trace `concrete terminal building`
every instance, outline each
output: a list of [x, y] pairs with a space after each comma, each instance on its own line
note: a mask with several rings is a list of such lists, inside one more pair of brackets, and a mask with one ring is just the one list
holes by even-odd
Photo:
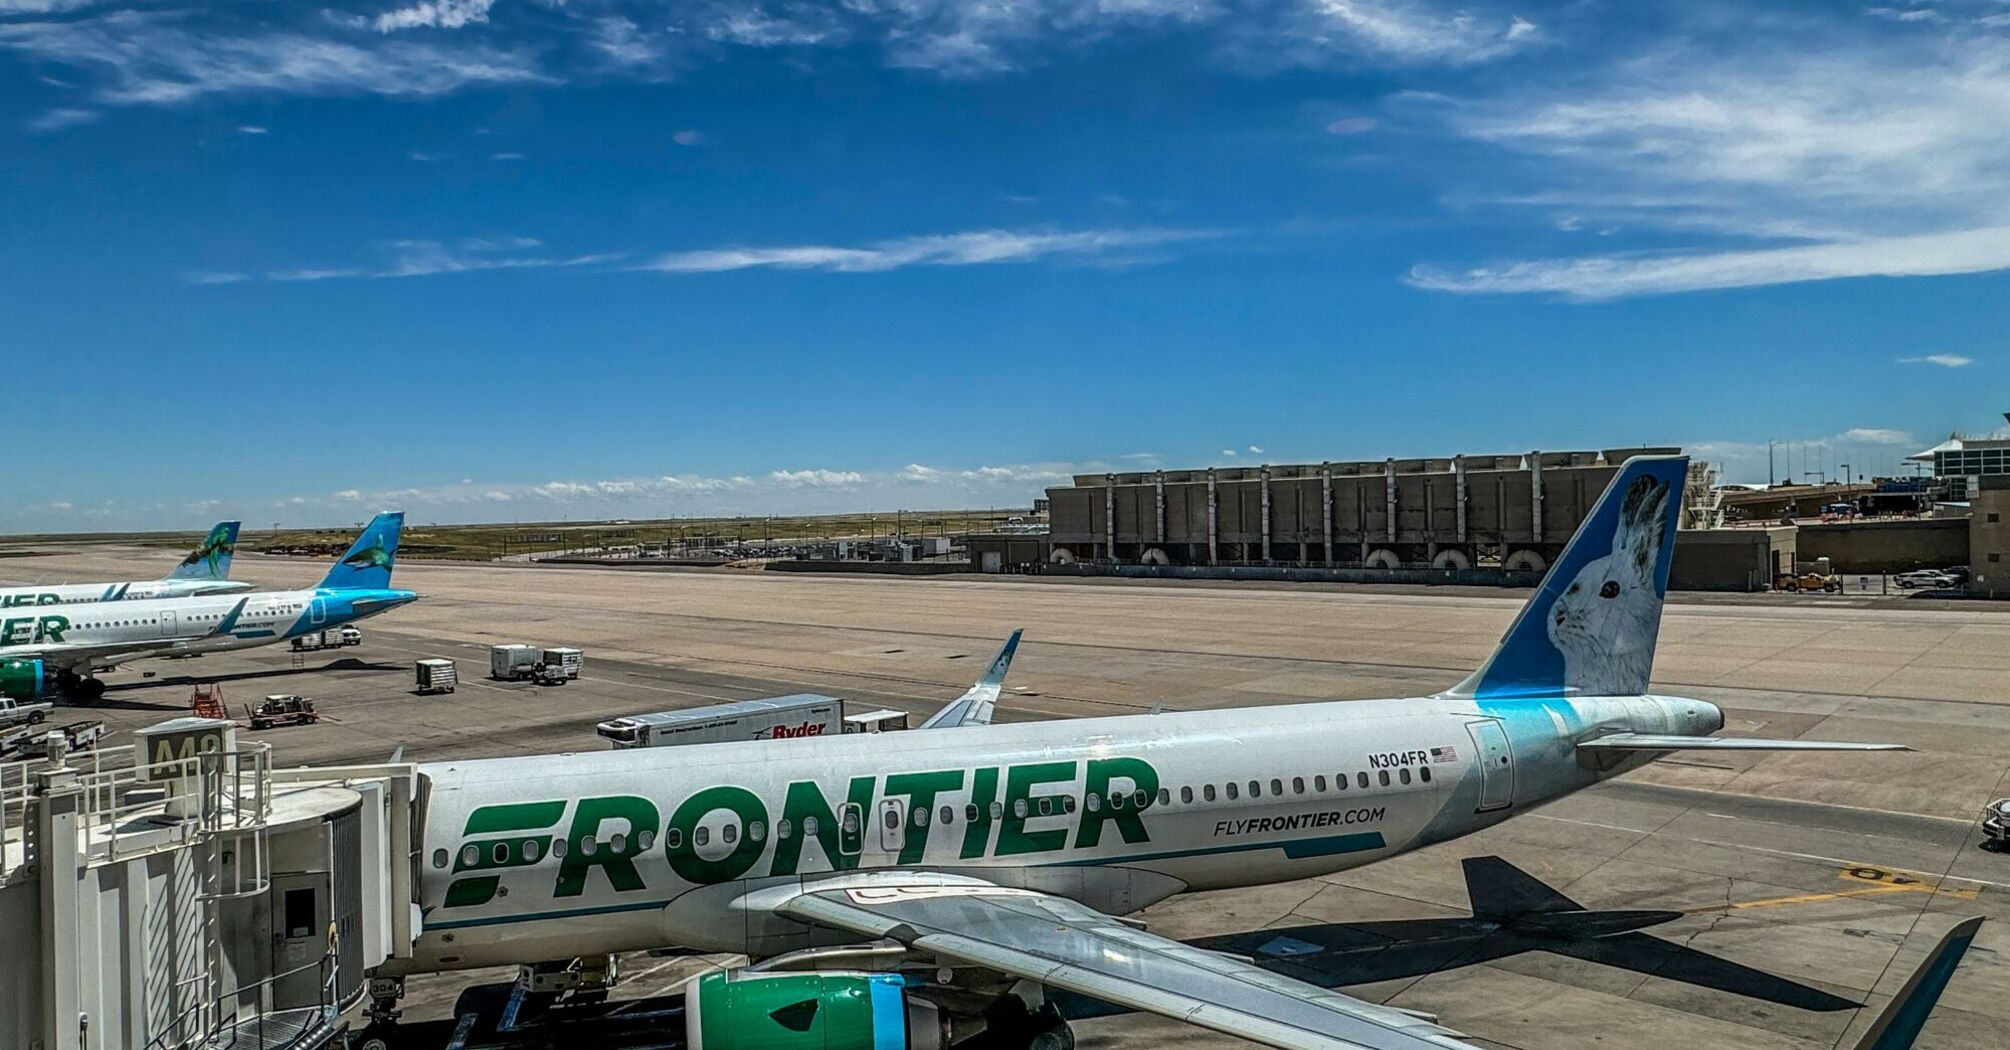
[[[1640, 448], [1298, 464], [1079, 475], [1072, 486], [1047, 489], [1051, 507], [1048, 561], [1061, 564], [1088, 562], [1143, 565], [1257, 565], [1378, 569], [1425, 568], [1460, 570], [1485, 565], [1532, 572], [1544, 571], [1583, 521], [1624, 459], [1639, 454], [1679, 454], [1678, 448]], [[1694, 463], [1690, 488], [1693, 524], [1709, 524], [1713, 511], [1709, 467]]]

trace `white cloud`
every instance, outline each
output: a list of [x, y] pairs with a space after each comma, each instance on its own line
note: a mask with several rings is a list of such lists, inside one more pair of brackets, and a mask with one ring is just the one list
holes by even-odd
[[61, 130], [94, 122], [99, 118], [100, 114], [95, 110], [71, 107], [49, 109], [27, 122], [27, 127], [33, 131], [44, 132]]
[[807, 245], [776, 247], [738, 247], [669, 253], [637, 268], [674, 273], [712, 273], [755, 268], [810, 269], [849, 273], [887, 271], [908, 266], [953, 266], [1027, 262], [1051, 256], [1095, 256], [1221, 236], [1219, 231], [1146, 228], [1069, 231], [1033, 230], [992, 230], [901, 238], [858, 247]]
[[[2010, 267], [2010, 140], [1995, 132], [2010, 120], [2010, 39], [1980, 32], [1932, 30], [1871, 38], [1824, 14], [1803, 14], [1684, 26], [1650, 48], [1564, 78], [1533, 78], [1492, 96], [1462, 100], [1430, 111], [1458, 136], [1509, 151], [1527, 163], [1486, 167], [1492, 182], [1482, 203], [1560, 212], [1573, 222], [1734, 239], [1642, 253], [1506, 261], [1467, 269], [1419, 266], [1410, 283], [1443, 291], [1553, 294], [1590, 299], [1869, 276], [1925, 276], [1993, 271]], [[1501, 183], [1533, 178], [1542, 188], [1528, 193], [1500, 192]]]
[[833, 487], [859, 484], [864, 481], [864, 475], [855, 471], [834, 471], [822, 469], [796, 471], [778, 470], [769, 473], [770, 480], [785, 487]]
[[673, 142], [681, 146], [692, 147], [700, 145], [704, 139], [700, 131], [687, 129], [675, 132], [671, 137]]
[[618, 67], [638, 67], [655, 63], [661, 56], [661, 49], [655, 39], [626, 16], [613, 15], [595, 19], [588, 40], [590, 45], [611, 64]]
[[1273, 18], [1231, 16], [1225, 50], [1237, 64], [1260, 70], [1357, 62], [1363, 57], [1401, 65], [1468, 65], [1500, 58], [1523, 46], [1537, 27], [1521, 17], [1473, 11], [1470, 7], [1449, 7], [1427, 0], [1303, 0], [1276, 6]]
[[1266, 450], [1262, 447], [1253, 444], [1248, 446], [1248, 451], [1253, 454], [1261, 454]]
[[239, 134], [250, 135], [256, 136], [269, 134], [267, 127], [252, 125], [241, 125], [236, 129]]
[[1973, 364], [1975, 359], [1963, 355], [1949, 354], [1933, 354], [1929, 355], [1902, 358], [1898, 359], [1898, 363], [1906, 364], [1919, 363], [1927, 363], [1951, 369], [1965, 367]]
[[1912, 435], [1907, 431], [1888, 428], [1864, 428], [1860, 427], [1847, 430], [1838, 439], [1839, 443], [1861, 443], [1885, 445], [1910, 445], [1914, 443]]
[[1336, 135], [1348, 136], [1361, 134], [1374, 129], [1378, 123], [1375, 117], [1356, 116], [1336, 119], [1328, 122], [1324, 127], [1327, 132]]
[[1238, 452], [1235, 449], [1225, 448], [1220, 450], [1220, 456], [1233, 458], [1238, 456]]
[[362, 494], [358, 489], [350, 488], [333, 493], [334, 499], [345, 501], [356, 501], [362, 499]]
[[1544, 293], [1583, 299], [1598, 299], [1872, 276], [1929, 276], [1984, 272], [2010, 268], [2010, 226], [1908, 236], [1876, 238], [1815, 245], [1672, 255], [1647, 253], [1522, 261], [1455, 272], [1423, 264], [1412, 269], [1407, 282], [1422, 289], [1465, 293]]
[[518, 152], [498, 152], [490, 155], [490, 160], [500, 162], [519, 161], [525, 159], [525, 154]]
[[291, 30], [244, 34], [203, 31], [171, 12], [119, 11], [79, 20], [0, 23], [0, 49], [19, 52], [35, 60], [94, 70], [104, 75], [94, 97], [107, 104], [172, 104], [220, 93], [314, 94], [352, 92], [400, 96], [441, 95], [471, 84], [531, 83], [551, 80], [538, 69], [535, 54], [500, 51], [477, 44], [459, 43], [451, 47], [408, 41], [365, 43], [339, 37]]
[[565, 256], [535, 253], [543, 245], [536, 238], [520, 237], [464, 239], [450, 245], [430, 240], [404, 240], [390, 243], [392, 259], [379, 267], [307, 268], [269, 271], [262, 276], [266, 281], [307, 282], [338, 279], [423, 277], [446, 274], [504, 270], [582, 267], [617, 262], [623, 257], [617, 253], [599, 253]]
[[457, 29], [472, 23], [486, 23], [495, 0], [424, 0], [411, 6], [386, 12], [376, 17], [374, 24], [377, 31], [386, 33], [407, 29], [433, 27], [449, 29]]
[[192, 284], [201, 285], [212, 285], [238, 283], [249, 279], [249, 275], [236, 272], [202, 271], [196, 271], [185, 274], [185, 280]]
[[213, 510], [221, 503], [215, 499], [197, 499], [184, 504], [185, 509], [193, 513], [206, 513]]
[[898, 475], [902, 480], [920, 482], [933, 482], [939, 480], [943, 477], [943, 471], [917, 463], [910, 463], [901, 469]]

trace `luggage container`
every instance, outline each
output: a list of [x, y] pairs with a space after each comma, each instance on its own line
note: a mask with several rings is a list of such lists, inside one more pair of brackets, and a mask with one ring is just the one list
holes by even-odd
[[557, 669], [566, 680], [579, 678], [583, 665], [583, 652], [577, 648], [563, 647], [543, 648], [540, 661], [548, 667]]
[[490, 676], [496, 679], [512, 681], [528, 679], [532, 676], [541, 660], [541, 652], [537, 647], [521, 644], [508, 644], [490, 647]]
[[455, 693], [457, 685], [457, 666], [453, 660], [441, 658], [420, 659], [415, 664], [415, 681], [419, 694]]

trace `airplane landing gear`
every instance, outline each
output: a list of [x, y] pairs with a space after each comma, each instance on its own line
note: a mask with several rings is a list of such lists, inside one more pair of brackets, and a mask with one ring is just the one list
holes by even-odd
[[368, 984], [370, 1003], [366, 1012], [368, 1022], [362, 1030], [349, 1037], [350, 1050], [387, 1050], [395, 1044], [401, 1010], [397, 1007], [405, 993], [403, 977], [382, 978], [372, 977]]
[[95, 677], [81, 676], [72, 671], [62, 671], [55, 676], [54, 685], [61, 695], [75, 703], [92, 704], [102, 699], [106, 687], [103, 681]]

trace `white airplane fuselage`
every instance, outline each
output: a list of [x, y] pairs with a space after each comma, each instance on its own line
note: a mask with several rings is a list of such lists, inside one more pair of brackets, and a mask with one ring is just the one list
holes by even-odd
[[70, 584], [5, 588], [0, 588], [0, 610], [25, 606], [64, 605], [119, 601], [133, 601], [240, 593], [251, 590], [254, 585], [243, 581], [163, 578], [156, 580], [95, 584]]
[[[266, 645], [307, 632], [354, 622], [413, 600], [413, 592], [397, 590], [316, 588], [251, 594], [100, 602], [68, 606], [39, 605], [0, 609], [0, 660], [10, 657], [10, 648], [59, 670], [82, 673], [135, 657], [201, 653]], [[119, 656], [122, 645], [132, 648]]]
[[1576, 742], [1611, 732], [1704, 734], [1722, 727], [1722, 712], [1706, 702], [1654, 696], [1479, 701], [1452, 697], [1347, 702], [442, 763], [421, 766], [426, 793], [420, 882], [424, 927], [412, 958], [385, 964], [388, 975], [673, 946], [766, 956], [830, 940], [807, 927], [734, 902], [749, 894], [840, 872], [894, 868], [948, 872], [1071, 898], [1108, 913], [1125, 915], [1179, 892], [1268, 884], [1341, 871], [1469, 833], [1652, 760], [1646, 752], [1580, 757]]

